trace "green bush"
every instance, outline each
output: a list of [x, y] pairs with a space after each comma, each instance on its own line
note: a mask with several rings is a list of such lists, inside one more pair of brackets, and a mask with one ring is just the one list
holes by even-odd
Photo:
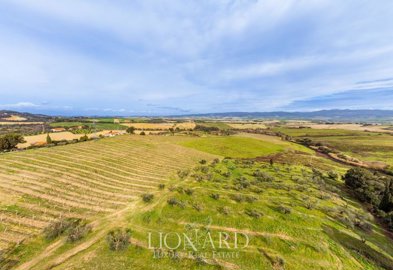
[[212, 193], [211, 195], [210, 193], [210, 197], [215, 200], [218, 200], [220, 197], [220, 195], [216, 193]]
[[218, 207], [217, 210], [218, 212], [224, 215], [229, 215], [230, 213], [230, 208], [225, 206], [223, 207]]
[[187, 195], [192, 196], [194, 192], [194, 190], [189, 188], [185, 188], [187, 189], [184, 189], [184, 191]]
[[262, 217], [263, 215], [263, 213], [255, 209], [246, 209], [245, 212], [248, 216], [258, 219]]
[[283, 214], [290, 214], [292, 212], [291, 208], [281, 205], [277, 207], [277, 211], [278, 211]]
[[143, 201], [147, 203], [153, 200], [154, 196], [153, 194], [143, 194], [142, 197]]

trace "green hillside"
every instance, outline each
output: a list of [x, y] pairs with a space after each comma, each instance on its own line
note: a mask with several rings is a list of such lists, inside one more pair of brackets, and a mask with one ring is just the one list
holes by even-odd
[[[1, 210], [8, 229], [4, 234], [16, 239], [24, 231], [28, 237], [22, 242], [14, 242], [14, 248], [10, 249], [2, 269], [56, 270], [81, 269], [256, 269], [393, 269], [393, 243], [388, 234], [352, 195], [340, 178], [349, 168], [308, 152], [295, 152], [291, 143], [258, 138], [234, 137], [206, 137], [202, 138], [124, 135], [112, 138], [72, 145], [0, 155], [3, 168], [0, 190], [3, 194], [11, 190], [16, 194], [3, 202]], [[63, 219], [63, 215], [82, 220], [76, 228], [71, 225], [57, 236], [48, 239], [48, 230]], [[70, 235], [81, 231], [86, 233], [71, 241]], [[167, 235], [164, 244], [160, 246], [160, 234]], [[124, 244], [124, 248], [114, 249], [113, 243]], [[113, 242], [116, 235], [125, 241]]]

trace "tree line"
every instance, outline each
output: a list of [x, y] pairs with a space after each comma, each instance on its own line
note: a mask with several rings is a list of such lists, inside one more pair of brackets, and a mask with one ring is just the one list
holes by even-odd
[[349, 169], [343, 178], [347, 187], [352, 189], [356, 198], [363, 202], [368, 203], [372, 206], [372, 210], [376, 215], [384, 220], [388, 226], [390, 230], [393, 230], [393, 177], [383, 175], [377, 172], [372, 172], [366, 169], [357, 167]]

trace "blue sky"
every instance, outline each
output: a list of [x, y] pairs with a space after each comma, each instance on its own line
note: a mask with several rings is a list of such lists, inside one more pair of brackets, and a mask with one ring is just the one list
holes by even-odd
[[360, 0], [263, 0], [259, 1], [207, 0], [186, 1], [182, 0], [137, 0], [133, 1], [79, 0], [2, 0], [0, 6], [0, 109], [7, 109], [55, 114], [82, 115], [160, 115], [236, 111], [272, 111], [276, 110], [305, 111], [324, 109], [393, 109], [393, 0], [364, 1]]

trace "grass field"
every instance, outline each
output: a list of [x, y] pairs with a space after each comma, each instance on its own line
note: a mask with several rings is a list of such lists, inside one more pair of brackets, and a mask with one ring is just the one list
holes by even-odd
[[226, 130], [231, 129], [231, 126], [229, 124], [222, 122], [208, 122], [202, 121], [204, 122], [197, 122], [196, 124], [201, 126], [210, 127], [215, 127], [220, 129], [221, 130]]
[[286, 150], [284, 146], [278, 144], [274, 144], [264, 141], [252, 138], [234, 137], [207, 137], [205, 138], [197, 138], [190, 140], [186, 142], [182, 142], [181, 145], [196, 149], [202, 151], [226, 157], [249, 158], [266, 155], [283, 151]]
[[82, 126], [87, 126], [93, 129], [100, 130], [125, 130], [127, 127], [123, 125], [115, 123], [98, 122], [94, 124], [95, 123], [79, 122], [55, 122], [50, 124], [51, 127], [62, 127], [66, 128]]
[[123, 123], [122, 125], [129, 127], [131, 126], [135, 128], [135, 129], [146, 130], [167, 130], [171, 128], [175, 129], [178, 128], [182, 130], [187, 129], [192, 129], [195, 127], [195, 123], [191, 122], [184, 122], [180, 123]]
[[[126, 135], [69, 145], [10, 153], [0, 155], [0, 220], [0, 249], [19, 243], [10, 256], [18, 261], [17, 270], [68, 269], [124, 270], [129, 269], [273, 269], [354, 269], [393, 269], [393, 242], [369, 214], [346, 192], [342, 180], [328, 177], [327, 171], [333, 170], [340, 174], [346, 171], [347, 167], [317, 156], [306, 148], [271, 136], [241, 134], [224, 137], [148, 136]], [[212, 246], [201, 247], [193, 254], [190, 246], [178, 250], [179, 258], [153, 258], [153, 249], [149, 249], [147, 234], [153, 233], [153, 246], [157, 248], [159, 232], [173, 232], [167, 240], [170, 246], [176, 246], [175, 232], [193, 234], [197, 228], [203, 236], [213, 235]], [[64, 236], [50, 241], [43, 238], [42, 229], [62, 217], [79, 217], [89, 221], [93, 229], [85, 238], [73, 243], [67, 242]], [[115, 228], [128, 228], [132, 230], [131, 246], [123, 251], [111, 251], [106, 241], [107, 232]], [[246, 234], [249, 238], [249, 245], [243, 249], [234, 249], [234, 231]], [[366, 231], [348, 223], [349, 217], [356, 217], [370, 224], [372, 229]], [[230, 246], [219, 246], [218, 232], [228, 233]], [[262, 157], [267, 155], [277, 156], [272, 166]], [[144, 193], [155, 196], [150, 202], [144, 202], [141, 198]], [[245, 244], [246, 238], [239, 234], [239, 245]]]
[[262, 122], [263, 123], [259, 122], [231, 122], [227, 123], [231, 128], [238, 129], [264, 129], [268, 127]]
[[372, 162], [383, 162], [393, 167], [393, 155], [391, 154], [393, 150], [393, 136], [383, 133], [382, 133], [348, 130], [322, 129], [302, 129], [280, 128], [276, 128], [272, 130], [283, 132], [282, 133], [295, 137], [309, 138], [316, 142], [320, 142], [333, 148], [343, 153], [361, 160]]

